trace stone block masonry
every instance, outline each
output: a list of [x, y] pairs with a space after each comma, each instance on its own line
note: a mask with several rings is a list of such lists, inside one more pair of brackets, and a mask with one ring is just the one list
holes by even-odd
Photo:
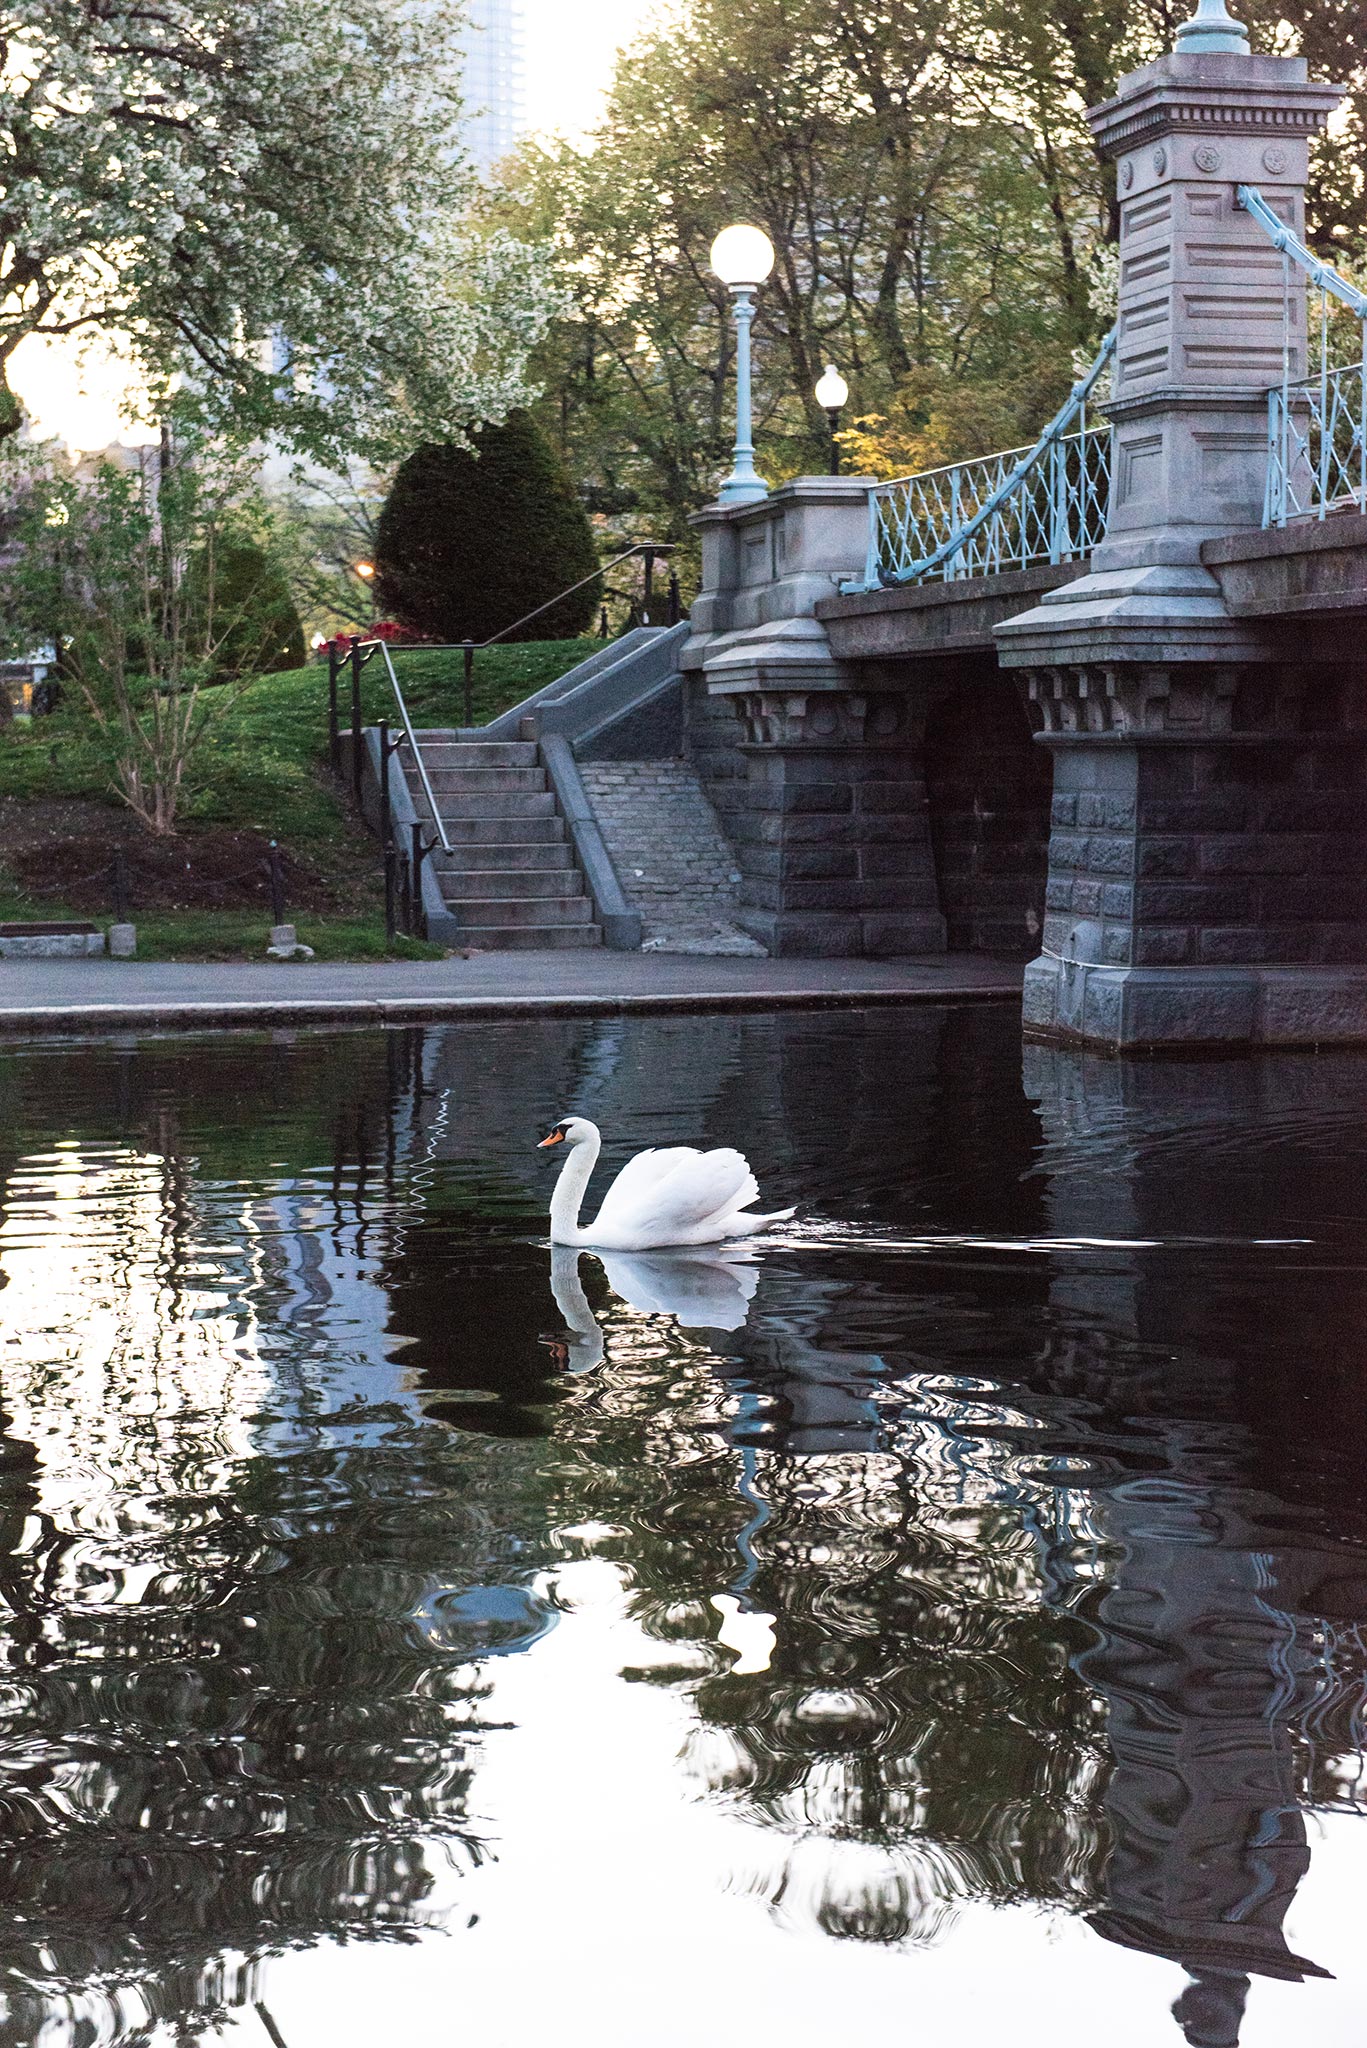
[[775, 956], [878, 957], [942, 951], [946, 937], [935, 871], [924, 773], [923, 712], [906, 694], [824, 691], [755, 693], [740, 699], [747, 770], [744, 807], [731, 818], [743, 877], [741, 923]]
[[1045, 946], [1060, 959], [1085, 958], [1114, 966], [1183, 966], [1367, 964], [1367, 735], [1344, 735], [1335, 747], [1285, 736], [1279, 742], [1125, 749], [1060, 748], [1057, 762]]
[[763, 947], [739, 928], [740, 878], [736, 860], [693, 766], [682, 760], [639, 760], [631, 761], [580, 761], [580, 772], [625, 893], [643, 917], [643, 950], [708, 954], [763, 954]]

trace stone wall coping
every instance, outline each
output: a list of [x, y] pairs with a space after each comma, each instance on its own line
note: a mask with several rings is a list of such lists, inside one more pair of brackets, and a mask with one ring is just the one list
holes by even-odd
[[1364, 551], [1364, 580], [1367, 584], [1367, 515], [1348, 511], [1329, 514], [1325, 519], [1300, 521], [1281, 528], [1247, 530], [1202, 542], [1200, 560], [1207, 566], [1232, 564], [1236, 562], [1298, 556], [1350, 548]]
[[987, 576], [898, 584], [878, 591], [841, 594], [818, 602], [815, 613], [819, 620], [856, 618], [872, 614], [929, 609], [938, 606], [962, 604], [998, 594], [1028, 596], [1065, 585], [1086, 573], [1087, 563], [1078, 561], [1061, 564], [1042, 563]]
[[773, 489], [766, 498], [730, 506], [714, 501], [689, 516], [689, 524], [696, 528], [714, 525], [741, 525], [761, 523], [799, 504], [830, 504], [847, 505], [850, 501], [867, 496], [876, 484], [875, 477], [841, 476], [803, 476], [791, 479]]

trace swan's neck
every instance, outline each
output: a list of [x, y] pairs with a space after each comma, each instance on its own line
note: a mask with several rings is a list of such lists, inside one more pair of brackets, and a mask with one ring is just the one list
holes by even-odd
[[573, 1146], [559, 1176], [550, 1206], [551, 1237], [553, 1243], [574, 1244], [581, 1240], [579, 1216], [584, 1194], [599, 1156], [601, 1141], [596, 1131], [593, 1136]]

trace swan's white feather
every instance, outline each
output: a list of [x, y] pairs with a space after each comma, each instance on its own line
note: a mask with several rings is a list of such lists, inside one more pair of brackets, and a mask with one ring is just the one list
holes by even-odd
[[680, 1162], [703, 1157], [694, 1147], [659, 1148], [649, 1148], [635, 1155], [622, 1168], [608, 1189], [600, 1206], [598, 1221], [613, 1221], [618, 1215], [635, 1214], [637, 1205], [645, 1199], [652, 1188]]
[[673, 1148], [667, 1152], [642, 1154], [628, 1163], [610, 1189], [594, 1223], [585, 1230], [586, 1242], [628, 1250], [661, 1245], [715, 1242], [749, 1225], [736, 1214], [758, 1195], [758, 1186], [743, 1155], [728, 1147], [704, 1153], [690, 1148]]

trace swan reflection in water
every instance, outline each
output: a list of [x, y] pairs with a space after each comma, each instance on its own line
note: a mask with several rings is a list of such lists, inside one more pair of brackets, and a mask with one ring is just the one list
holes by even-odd
[[[629, 1307], [643, 1313], [673, 1316], [682, 1328], [733, 1331], [744, 1326], [759, 1279], [755, 1252], [749, 1246], [732, 1244], [631, 1253], [595, 1252], [612, 1292]], [[573, 1375], [587, 1374], [605, 1361], [605, 1343], [602, 1329], [589, 1304], [579, 1275], [580, 1249], [557, 1244], [552, 1247], [550, 1279], [555, 1302], [568, 1334], [553, 1347], [563, 1351], [564, 1368]]]

